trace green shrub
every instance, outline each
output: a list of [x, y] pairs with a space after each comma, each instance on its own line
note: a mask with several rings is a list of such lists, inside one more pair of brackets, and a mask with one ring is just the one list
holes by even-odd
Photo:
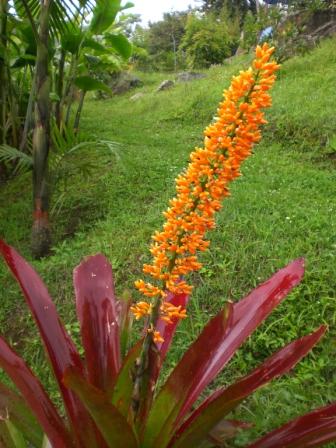
[[204, 16], [200, 16], [196, 14], [190, 14], [187, 21], [185, 34], [179, 49], [180, 53], [185, 54], [187, 63], [191, 68], [207, 68], [214, 64], [222, 63], [224, 59], [231, 56], [237, 47], [238, 43], [239, 26], [237, 20], [233, 21], [230, 28], [226, 19], [226, 15], [224, 12], [219, 16], [209, 14]]

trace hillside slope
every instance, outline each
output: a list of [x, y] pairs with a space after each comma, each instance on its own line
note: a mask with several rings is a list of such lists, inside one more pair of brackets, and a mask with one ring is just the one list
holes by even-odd
[[[336, 174], [334, 162], [336, 158], [336, 40], [327, 40], [311, 53], [284, 63], [273, 93], [274, 106], [268, 113], [269, 124], [265, 128], [263, 142], [255, 149], [255, 154], [243, 167], [243, 176], [232, 186], [232, 195], [219, 215], [217, 228], [211, 235], [211, 250], [202, 256], [204, 267], [193, 279], [195, 288], [187, 318], [181, 326], [175, 347], [168, 361], [171, 366], [211, 315], [217, 312], [227, 299], [237, 300], [276, 270], [301, 255], [306, 258], [306, 275], [304, 281], [240, 351], [219, 381], [225, 383], [245, 373], [272, 352], [291, 340], [314, 329], [322, 322], [331, 326], [327, 338], [297, 368], [294, 373], [260, 391], [234, 416], [255, 422], [255, 428], [240, 437], [237, 447], [253, 436], [273, 427], [300, 413], [336, 398], [336, 377], [334, 371], [336, 324], [336, 231]], [[149, 259], [148, 246], [151, 234], [162, 224], [162, 213], [174, 191], [174, 179], [187, 163], [188, 155], [195, 145], [202, 144], [202, 132], [214, 114], [223, 89], [227, 86], [233, 73], [247, 66], [250, 58], [245, 57], [223, 67], [215, 67], [206, 72], [206, 78], [176, 86], [168, 92], [153, 93], [164, 75], [143, 75], [145, 96], [136, 102], [129, 101], [133, 93], [103, 101], [87, 101], [81, 130], [92, 138], [108, 139], [120, 142], [119, 158], [112, 157], [110, 164], [87, 180], [76, 177], [70, 180], [67, 192], [54, 208], [54, 223], [56, 238], [53, 256], [34, 264], [48, 285], [70, 330], [76, 335], [79, 329], [74, 322], [73, 294], [71, 289], [72, 269], [86, 255], [100, 251], [108, 256], [114, 267], [118, 292], [128, 289], [136, 297], [132, 284], [141, 274], [142, 264]], [[1, 264], [0, 269], [0, 328], [18, 345], [51, 388], [53, 380], [46, 374], [37, 338], [33, 336], [32, 324], [16, 286]], [[0, 200], [0, 234], [29, 258], [30, 176], [25, 176], [2, 188]]]

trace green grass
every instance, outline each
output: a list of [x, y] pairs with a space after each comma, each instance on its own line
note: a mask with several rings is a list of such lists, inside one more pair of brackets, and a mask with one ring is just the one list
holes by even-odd
[[[336, 353], [336, 300], [336, 234], [335, 230], [336, 185], [333, 152], [330, 142], [336, 136], [335, 40], [327, 40], [311, 54], [293, 59], [284, 64], [273, 94], [274, 106], [268, 113], [269, 125], [265, 128], [264, 139], [244, 166], [242, 177], [232, 185], [232, 194], [218, 216], [216, 230], [211, 233], [211, 250], [201, 256], [204, 266], [202, 271], [192, 276], [195, 288], [188, 313], [189, 317], [182, 324], [167, 362], [167, 371], [171, 368], [211, 315], [215, 314], [228, 299], [237, 300], [292, 259], [303, 256], [306, 260], [306, 275], [302, 283], [246, 343], [216, 382], [223, 385], [246, 373], [260, 361], [285, 344], [325, 323], [331, 328], [321, 344], [289, 375], [263, 389], [242, 405], [233, 417], [255, 422], [255, 428], [241, 435], [235, 446], [240, 446], [257, 435], [317, 406], [336, 399], [336, 378], [332, 362]], [[206, 78], [189, 83], [176, 85], [172, 90], [160, 93], [153, 92], [164, 76], [159, 74], [143, 74], [145, 96], [136, 102], [129, 101], [134, 92], [105, 101], [87, 101], [82, 124], [83, 131], [93, 137], [115, 140], [121, 143], [120, 157], [87, 181], [77, 178], [71, 179], [71, 187], [60, 212], [54, 215], [55, 243], [52, 257], [34, 264], [47, 284], [62, 316], [76, 336], [78, 328], [75, 323], [74, 301], [71, 283], [73, 269], [84, 256], [98, 252], [106, 254], [113, 264], [118, 294], [128, 289], [137, 298], [133, 283], [141, 274], [142, 264], [150, 259], [148, 248], [151, 234], [163, 223], [162, 213], [174, 191], [174, 179], [187, 163], [190, 151], [202, 142], [203, 129], [213, 117], [223, 88], [227, 87], [232, 74], [246, 66], [250, 58], [246, 56], [231, 65], [209, 69]], [[0, 320], [1, 333], [5, 334], [27, 358], [46, 383], [52, 388], [52, 380], [47, 373], [37, 338], [18, 289], [4, 268], [0, 266], [1, 301]], [[30, 179], [27, 175], [3, 187], [0, 202], [0, 234], [29, 258], [30, 206]]]

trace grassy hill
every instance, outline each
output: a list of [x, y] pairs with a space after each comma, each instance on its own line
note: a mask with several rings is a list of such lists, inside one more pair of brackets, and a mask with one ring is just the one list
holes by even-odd
[[[242, 405], [234, 417], [254, 422], [256, 427], [241, 435], [235, 446], [243, 446], [246, 440], [312, 408], [336, 399], [336, 379], [334, 368], [336, 325], [336, 228], [336, 173], [335, 169], [336, 151], [336, 40], [327, 40], [311, 53], [292, 59], [284, 64], [273, 92], [274, 106], [267, 114], [269, 123], [264, 130], [264, 138], [243, 168], [243, 176], [232, 185], [232, 194], [218, 216], [216, 230], [211, 233], [211, 250], [201, 256], [205, 268], [192, 277], [195, 288], [188, 312], [189, 316], [180, 327], [167, 369], [171, 367], [209, 318], [217, 312], [227, 299], [238, 300], [275, 271], [295, 258], [303, 256], [306, 260], [306, 274], [303, 282], [241, 349], [217, 382], [223, 385], [247, 372], [267, 356], [291, 340], [311, 331], [325, 322], [331, 328], [321, 344], [289, 375], [263, 389]], [[103, 101], [89, 100], [85, 106], [81, 132], [89, 137], [117, 141], [123, 145], [105, 166], [97, 161], [97, 169], [87, 180], [77, 176], [68, 179], [66, 190], [58, 191], [53, 204], [53, 220], [55, 239], [53, 254], [50, 258], [33, 263], [47, 284], [70, 331], [77, 337], [72, 288], [72, 270], [85, 255], [102, 252], [108, 256], [114, 267], [117, 289], [121, 295], [127, 289], [136, 300], [137, 294], [132, 285], [141, 274], [142, 264], [149, 259], [148, 247], [151, 235], [163, 222], [162, 213], [174, 191], [174, 179], [187, 163], [190, 151], [202, 142], [202, 130], [211, 121], [224, 88], [228, 86], [231, 76], [248, 65], [251, 57], [245, 56], [228, 65], [211, 68], [204, 79], [178, 85], [166, 92], [155, 93], [155, 89], [166, 75], [156, 74], [139, 75], [144, 79], [143, 97], [134, 102], [129, 99], [135, 92]], [[0, 332], [6, 335], [26, 357], [52, 389], [53, 382], [46, 372], [42, 350], [18, 289], [1, 263], [0, 268]], [[1, 188], [0, 205], [0, 235], [29, 258], [30, 210], [30, 176], [26, 175]]]

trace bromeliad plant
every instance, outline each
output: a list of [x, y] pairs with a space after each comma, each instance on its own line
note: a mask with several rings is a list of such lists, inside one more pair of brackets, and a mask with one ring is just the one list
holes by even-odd
[[[223, 310], [210, 320], [195, 342], [189, 347], [164, 384], [159, 388], [158, 381], [163, 363], [179, 322], [186, 317], [186, 306], [192, 289], [184, 277], [201, 266], [196, 257], [198, 251], [206, 250], [205, 232], [214, 227], [214, 214], [220, 208], [222, 199], [228, 195], [228, 183], [238, 176], [241, 163], [251, 152], [252, 145], [260, 139], [259, 126], [265, 122], [261, 109], [271, 104], [268, 91], [275, 79], [276, 63], [271, 61], [272, 49], [265, 45], [256, 49], [256, 58], [251, 68], [234, 78], [218, 110], [218, 116], [205, 132], [204, 148], [196, 149], [186, 170], [177, 180], [177, 193], [165, 215], [166, 221], [161, 232], [155, 234], [151, 250], [154, 262], [144, 266], [144, 271], [152, 277], [152, 282], [137, 281], [136, 286], [149, 299], [134, 304], [116, 299], [111, 266], [103, 255], [89, 256], [73, 271], [77, 314], [80, 324], [84, 354], [83, 359], [60, 320], [47, 290], [36, 272], [12, 247], [0, 241], [0, 252], [20, 286], [37, 325], [58, 384], [64, 407], [60, 410], [53, 403], [41, 383], [22, 358], [0, 337], [0, 365], [15, 384], [19, 393], [0, 384], [0, 407], [2, 414], [0, 425], [0, 441], [5, 447], [40, 446], [45, 442], [56, 448], [75, 447], [85, 448], [106, 447], [179, 448], [224, 446], [228, 437], [249, 425], [227, 419], [228, 414], [251, 393], [272, 379], [287, 372], [319, 341], [326, 329], [323, 325], [318, 330], [291, 343], [269, 358], [259, 367], [230, 386], [219, 389], [194, 408], [196, 402], [209, 384], [230, 360], [236, 351], [258, 326], [301, 280], [304, 272], [303, 260], [298, 259], [279, 271], [243, 299], [235, 303], [227, 302]], [[142, 337], [129, 348], [131, 315], [146, 319]], [[269, 446], [261, 440], [256, 447]]]

